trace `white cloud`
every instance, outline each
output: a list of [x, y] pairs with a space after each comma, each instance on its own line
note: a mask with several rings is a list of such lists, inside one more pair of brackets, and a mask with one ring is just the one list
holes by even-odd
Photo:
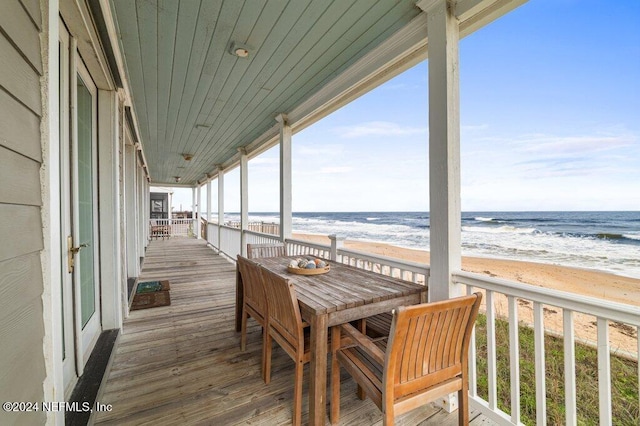
[[489, 125], [487, 124], [481, 124], [477, 125], [461, 125], [461, 132], [473, 132], [485, 130], [489, 129]]
[[279, 158], [277, 157], [269, 157], [259, 156], [250, 160], [250, 164], [251, 166], [260, 165], [268, 165], [279, 164]]
[[344, 138], [357, 138], [367, 136], [402, 136], [420, 134], [427, 134], [427, 127], [421, 127], [403, 126], [393, 122], [383, 121], [372, 121], [350, 126], [342, 126], [334, 129], [335, 133]]
[[613, 150], [629, 146], [638, 140], [631, 134], [609, 135], [591, 135], [561, 136], [542, 134], [535, 135], [525, 135], [520, 138], [518, 142], [523, 145], [523, 150], [528, 152], [545, 154], [550, 155], [555, 157], [573, 153], [582, 154]]
[[346, 166], [336, 166], [332, 167], [325, 167], [321, 168], [319, 172], [322, 174], [339, 174], [348, 173], [352, 171], [354, 167]]

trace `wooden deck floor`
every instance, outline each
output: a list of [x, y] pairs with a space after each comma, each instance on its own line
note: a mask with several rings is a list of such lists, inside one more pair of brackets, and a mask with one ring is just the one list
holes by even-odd
[[[133, 311], [125, 323], [105, 386], [98, 402], [112, 405], [112, 411], [95, 413], [95, 424], [134, 425], [199, 424], [222, 425], [246, 424], [259, 425], [290, 425], [294, 364], [280, 348], [274, 344], [272, 382], [266, 386], [260, 376], [261, 331], [253, 320], [249, 321], [247, 352], [239, 351], [239, 334], [234, 331], [235, 265], [208, 248], [203, 240], [186, 239], [153, 240], [149, 247], [140, 280], [169, 279], [171, 287], [171, 306]], [[355, 383], [344, 373], [342, 378], [341, 425], [382, 425], [380, 412], [370, 400], [360, 401], [355, 397]], [[407, 425], [457, 425], [457, 414], [450, 415], [431, 404], [404, 416], [396, 423]], [[308, 394], [305, 386], [303, 398], [303, 425], [308, 422]], [[472, 412], [472, 424], [487, 424], [487, 420]], [[305, 382], [309, 374], [308, 365], [305, 369]]]

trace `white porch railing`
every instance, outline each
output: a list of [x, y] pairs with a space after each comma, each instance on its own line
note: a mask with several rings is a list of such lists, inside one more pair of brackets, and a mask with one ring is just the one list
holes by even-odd
[[241, 253], [241, 230], [223, 225], [219, 227], [220, 251], [232, 259], [236, 260], [237, 255]]
[[[577, 424], [577, 407], [582, 402], [576, 399], [576, 368], [574, 320], [574, 313], [588, 314], [597, 317], [597, 342], [590, 342], [598, 351], [598, 369], [592, 373], [598, 376], [598, 391], [600, 424], [612, 424], [612, 390], [610, 358], [609, 322], [615, 322], [633, 327], [640, 334], [640, 308], [579, 295], [465, 272], [454, 274], [454, 282], [467, 286], [468, 293], [481, 289], [485, 294], [487, 326], [487, 360], [488, 396], [486, 400], [478, 395], [478, 374], [476, 344], [471, 344], [470, 365], [470, 399], [472, 405], [490, 419], [500, 424], [521, 424], [520, 393], [519, 333], [517, 328], [523, 321], [519, 320], [518, 303], [533, 305], [533, 324], [535, 345], [535, 383], [521, 384], [536, 389], [536, 424], [545, 425], [547, 420], [544, 334], [545, 336], [544, 316], [544, 307], [551, 306], [563, 310], [563, 330], [551, 331], [555, 335], [564, 336], [564, 403], [566, 410], [565, 424]], [[296, 239], [286, 239], [289, 255], [311, 255], [335, 260], [339, 262], [383, 274], [422, 283], [428, 282], [429, 268], [426, 264], [414, 263], [338, 247], [335, 243], [331, 245], [318, 244]], [[509, 347], [511, 408], [509, 415], [498, 407], [497, 392], [497, 345]], [[220, 234], [224, 236], [219, 245], [216, 240], [218, 225], [209, 224], [209, 243], [233, 259], [240, 250], [241, 233], [239, 229], [222, 226]], [[246, 242], [257, 243], [280, 241], [276, 236], [246, 231]], [[496, 322], [499, 318], [509, 322], [509, 341], [496, 341]], [[507, 308], [505, 312], [497, 311], [495, 301], [500, 294], [507, 298]], [[640, 354], [640, 343], [637, 343], [637, 352], [630, 357]], [[640, 390], [640, 368], [636, 384]]]
[[280, 242], [279, 236], [268, 233], [264, 233], [255, 231], [247, 230], [249, 231], [245, 231], [246, 244], [260, 244], [275, 243]]
[[[393, 258], [347, 249], [341, 247], [332, 248], [334, 246], [311, 243], [303, 240], [287, 239], [287, 244], [289, 255], [310, 255], [330, 259], [334, 259], [338, 262], [385, 275], [403, 279], [418, 283], [425, 284], [429, 275], [429, 265], [400, 260]], [[331, 252], [335, 250], [335, 254]]]
[[[544, 312], [548, 306], [562, 309], [563, 321], [563, 331], [550, 330], [546, 332], [564, 338], [564, 388], [565, 424], [574, 425], [578, 423], [577, 414], [578, 402], [576, 396], [576, 371], [574, 313], [581, 313], [596, 317], [597, 331], [597, 342], [585, 342], [597, 347], [598, 369], [592, 373], [598, 376], [599, 425], [612, 425], [612, 380], [610, 360], [611, 352], [609, 336], [609, 322], [615, 322], [634, 327], [637, 337], [640, 332], [640, 308], [576, 294], [509, 281], [466, 272], [460, 272], [454, 275], [454, 282], [466, 285], [468, 295], [477, 289], [484, 289], [486, 306], [488, 397], [488, 401], [479, 397], [477, 391], [476, 345], [471, 346], [470, 363], [470, 393], [472, 405], [489, 418], [501, 424], [519, 424], [521, 420], [520, 403], [519, 323], [518, 308], [519, 303], [532, 304], [535, 353], [536, 424], [543, 425], [547, 424], [545, 353], [544, 337], [545, 333]], [[497, 372], [496, 363], [497, 345], [509, 347], [511, 415], [498, 408], [497, 393]], [[496, 320], [499, 316], [508, 319], [509, 341], [496, 342]], [[507, 312], [497, 313], [495, 301], [498, 295], [507, 296]], [[640, 352], [640, 338], [638, 342], [635, 360]], [[640, 390], [640, 370], [637, 385]], [[526, 383], [530, 388], [533, 383]]]
[[286, 239], [288, 255], [299, 256], [308, 255], [328, 259], [336, 259], [338, 254], [331, 255], [331, 246], [313, 243], [304, 240]]
[[217, 250], [220, 250], [219, 235], [219, 228], [217, 223], [208, 222], [207, 227], [207, 242]]

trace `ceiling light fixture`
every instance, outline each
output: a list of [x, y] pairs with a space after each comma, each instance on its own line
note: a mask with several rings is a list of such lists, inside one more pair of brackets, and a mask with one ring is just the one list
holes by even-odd
[[249, 55], [249, 51], [247, 47], [243, 45], [235, 43], [231, 44], [230, 52], [231, 54], [240, 58], [247, 58]]
[[181, 181], [181, 177], [179, 176], [175, 176], [174, 178], [176, 183], [179, 183]]
[[184, 154], [180, 154], [183, 156], [184, 160], [189, 161], [191, 161], [193, 157], [193, 155], [192, 154], [182, 153]]

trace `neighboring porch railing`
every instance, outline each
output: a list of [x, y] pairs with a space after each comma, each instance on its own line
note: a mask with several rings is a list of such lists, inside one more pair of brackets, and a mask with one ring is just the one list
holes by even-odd
[[192, 219], [149, 219], [150, 232], [149, 234], [152, 239], [178, 237], [186, 237], [193, 236], [193, 224]]
[[[472, 406], [494, 421], [500, 424], [521, 424], [520, 389], [520, 363], [518, 326], [523, 324], [518, 314], [518, 304], [532, 305], [533, 311], [533, 322], [529, 325], [533, 328], [535, 343], [535, 384], [527, 383], [528, 387], [536, 386], [536, 424], [546, 424], [547, 415], [544, 336], [550, 334], [564, 338], [564, 403], [566, 410], [566, 424], [577, 424], [577, 407], [581, 403], [576, 396], [576, 342], [580, 340], [575, 337], [574, 314], [581, 313], [595, 316], [597, 326], [597, 342], [587, 342], [598, 350], [598, 369], [592, 373], [598, 376], [598, 392], [600, 424], [613, 424], [612, 413], [611, 348], [609, 338], [609, 323], [613, 322], [633, 327], [637, 336], [640, 331], [640, 308], [579, 295], [465, 272], [459, 272], [454, 275], [454, 282], [467, 286], [467, 294], [480, 289], [485, 293], [487, 338], [487, 380], [488, 396], [486, 400], [478, 395], [478, 369], [476, 344], [471, 344], [470, 365], [470, 394]], [[341, 248], [335, 244], [329, 245], [317, 244], [297, 239], [287, 239], [288, 254], [293, 255], [310, 255], [327, 258], [383, 274], [421, 283], [428, 282], [429, 266]], [[209, 223], [209, 244], [233, 259], [240, 252], [241, 234], [240, 229]], [[498, 346], [508, 346], [511, 402], [510, 415], [498, 407], [497, 394], [498, 383], [496, 355]], [[563, 330], [547, 330], [544, 324], [544, 313], [548, 306], [563, 310]], [[262, 243], [280, 241], [277, 236], [250, 231], [246, 231], [246, 243]], [[509, 341], [496, 341], [496, 321], [500, 319], [508, 321]], [[496, 309], [496, 300], [502, 294], [507, 300], [506, 313]], [[640, 350], [640, 343], [637, 343], [637, 353], [625, 355], [636, 359]], [[640, 368], [635, 386], [640, 387]], [[218, 229], [223, 238], [218, 245]]]
[[[247, 230], [262, 234], [279, 235], [279, 224], [273, 222], [255, 221], [253, 222], [249, 222], [247, 226]], [[230, 221], [225, 223], [225, 225], [234, 228], [240, 229], [241, 223], [238, 221]]]

